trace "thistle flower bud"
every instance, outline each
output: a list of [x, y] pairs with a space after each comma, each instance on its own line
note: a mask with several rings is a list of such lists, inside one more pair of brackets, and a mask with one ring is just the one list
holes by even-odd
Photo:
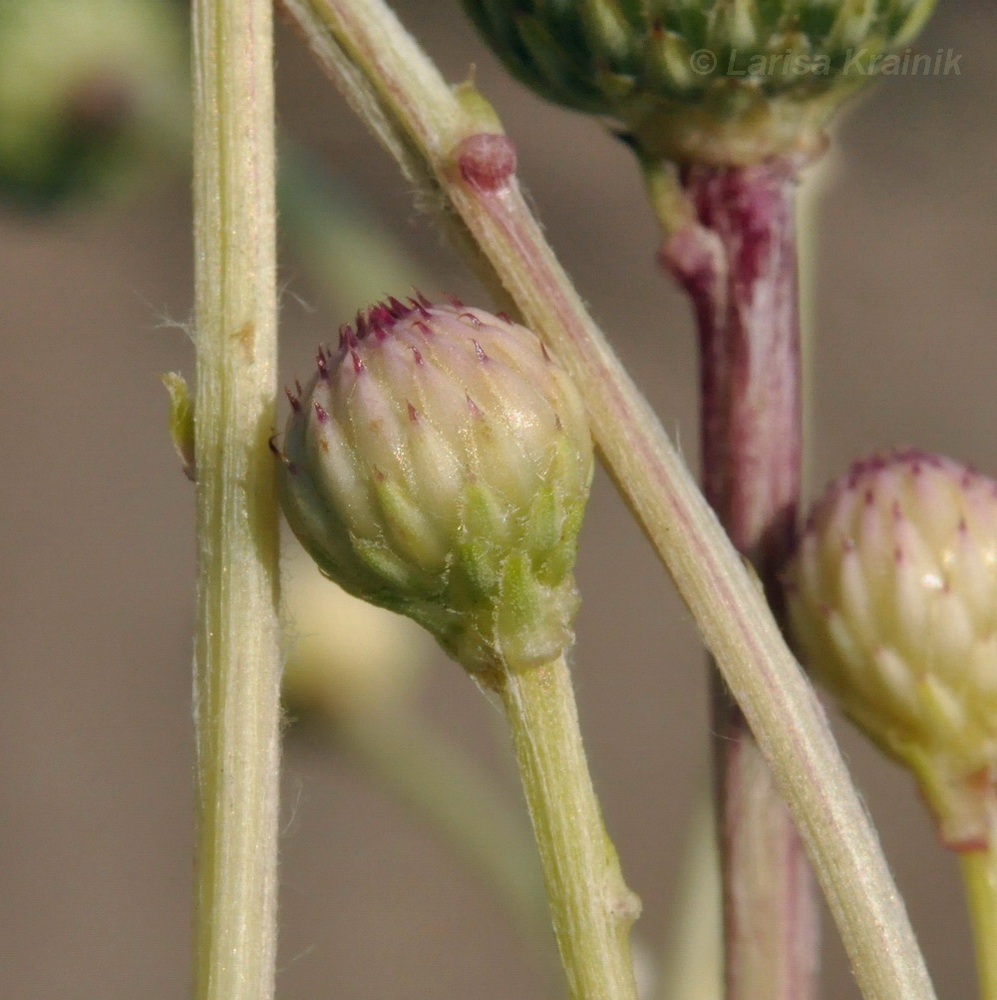
[[291, 395], [292, 412], [284, 439], [282, 484], [284, 512], [292, 528], [324, 572], [353, 595], [408, 615], [427, 628], [451, 655], [487, 684], [489, 671], [540, 664], [554, 658], [570, 644], [577, 597], [572, 574], [577, 537], [593, 470], [592, 445], [579, 393], [533, 333], [507, 319], [461, 305], [434, 306], [421, 297], [405, 304], [393, 299], [358, 315], [355, 326], [342, 327], [338, 349], [318, 353], [318, 370], [305, 389]]
[[131, 185], [137, 177], [171, 159], [179, 163], [186, 140], [187, 91], [184, 23], [180, 6], [163, 0], [73, 0], [69, 2], [39, 2], [35, 0], [3, 0], [0, 13], [0, 201], [31, 210], [51, 208], [73, 198], [101, 196]]
[[912, 769], [940, 825], [943, 841], [957, 849], [976, 849], [987, 842], [988, 814], [994, 807], [997, 788], [997, 483], [951, 460], [915, 451], [878, 455], [856, 464], [817, 504], [785, 576], [792, 633], [810, 670], [837, 696], [844, 710], [880, 747]]
[[849, 0], [774, 0], [659, 0], [647, 4], [626, 0], [462, 0], [483, 37], [513, 75], [542, 96], [573, 109], [614, 119], [648, 157], [743, 166], [779, 153], [810, 152], [822, 145], [822, 127], [841, 99], [883, 68], [885, 56], [904, 47], [916, 34], [934, 6], [934, 0], [873, 0], [857, 4]]

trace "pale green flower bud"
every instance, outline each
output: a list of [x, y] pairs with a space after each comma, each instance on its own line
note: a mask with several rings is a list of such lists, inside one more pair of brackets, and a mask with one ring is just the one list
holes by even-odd
[[435, 306], [420, 298], [405, 305], [393, 299], [358, 316], [355, 326], [342, 328], [338, 350], [318, 354], [318, 372], [304, 390], [294, 395], [283, 448], [282, 501], [289, 524], [325, 573], [353, 594], [409, 616], [428, 628], [451, 655], [487, 682], [489, 671], [540, 664], [556, 657], [570, 644], [577, 596], [572, 574], [577, 538], [593, 470], [592, 447], [581, 398], [571, 382], [533, 333], [506, 319], [458, 304]]
[[0, 200], [27, 209], [47, 209], [73, 198], [104, 196], [130, 187], [139, 177], [171, 160], [180, 163], [187, 140], [188, 83], [183, 8], [170, 0], [4, 0], [0, 5]]
[[463, 0], [464, 6], [486, 40], [512, 74], [545, 98], [581, 111], [610, 118], [649, 157], [722, 164], [748, 164], [776, 154], [820, 149], [824, 124], [843, 97], [887, 67], [883, 58], [909, 44], [931, 12], [936, 0], [644, 0]]
[[845, 711], [879, 746], [914, 770], [927, 801], [939, 820], [943, 840], [957, 849], [973, 849], [987, 843], [988, 813], [994, 809], [997, 778], [997, 483], [946, 458], [912, 451], [879, 455], [859, 463], [832, 486], [816, 506], [785, 577], [792, 632], [808, 667], [838, 698]]

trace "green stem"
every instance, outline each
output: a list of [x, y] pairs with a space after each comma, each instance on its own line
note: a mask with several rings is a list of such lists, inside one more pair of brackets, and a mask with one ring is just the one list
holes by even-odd
[[273, 171], [272, 18], [270, 0], [196, 0], [193, 7], [194, 189], [197, 378], [195, 416], [198, 607], [195, 674], [196, 771], [195, 944], [194, 996], [200, 1000], [269, 1000], [274, 990], [279, 744], [279, 658], [277, 613], [277, 515], [274, 463], [266, 445], [275, 417], [276, 307]]
[[540, 958], [550, 957], [550, 921], [535, 847], [527, 827], [518, 819], [514, 808], [499, 795], [485, 774], [405, 705], [391, 704], [374, 709], [348, 713], [337, 717], [333, 731], [336, 738], [393, 793], [423, 817], [484, 876]]
[[748, 722], [794, 816], [865, 996], [879, 1000], [928, 1000], [935, 996], [902, 901], [815, 694], [782, 638], [757, 582], [747, 571], [654, 414], [620, 364], [546, 242], [519, 189], [512, 148], [483, 98], [449, 87], [428, 58], [380, 0], [282, 0], [323, 66], [395, 158], [425, 203], [454, 211], [492, 266], [492, 283], [514, 300], [521, 315], [557, 352], [588, 402], [594, 432], [609, 470], [677, 585]]
[[573, 1000], [636, 1000], [637, 994], [629, 943], [629, 928], [639, 912], [639, 902], [623, 881], [615, 850], [606, 832], [584, 755], [569, 672], [563, 657], [540, 668], [504, 671], [499, 691], [512, 734], [518, 764], [539, 850], [555, 933]]
[[961, 864], [974, 935], [979, 981], [979, 1000], [997, 1000], [997, 849], [991, 846], [983, 850], [966, 851], [961, 854]]

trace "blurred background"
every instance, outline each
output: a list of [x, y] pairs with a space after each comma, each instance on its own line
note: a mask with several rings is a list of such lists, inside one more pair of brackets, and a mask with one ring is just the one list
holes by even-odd
[[[73, 199], [65, 210], [38, 210], [59, 185], [17, 189], [0, 212], [1, 558], [0, 790], [0, 993], [23, 1000], [173, 998], [188, 993], [192, 794], [193, 496], [171, 447], [160, 372], [192, 372], [190, 200], [185, 158], [144, 151], [161, 168], [156, 182], [113, 181], [114, 198]], [[997, 473], [997, 374], [993, 234], [997, 231], [995, 11], [990, 0], [943, 1], [917, 48], [961, 53], [960, 75], [884, 79], [837, 126], [830, 155], [807, 175], [801, 189], [814, 274], [808, 286], [811, 344], [809, 496], [859, 455], [887, 445], [918, 444]], [[451, 844], [320, 727], [290, 726], [286, 743], [281, 871], [280, 997], [535, 998], [550, 996], [541, 965], [486, 882]], [[645, 903], [636, 931], [652, 954], [662, 949], [673, 908], [689, 813], [706, 777], [707, 741], [703, 660], [693, 623], [605, 476], [599, 473], [582, 538], [576, 682], [591, 765], [628, 882]], [[522, 179], [557, 251], [628, 366], [693, 465], [696, 461], [696, 370], [692, 323], [685, 300], [655, 268], [657, 237], [630, 154], [589, 120], [542, 103], [509, 79], [476, 39], [452, 0], [401, 0], [398, 12], [454, 81], [473, 66], [519, 148]], [[329, 171], [356, 275], [306, 222], [317, 215], [289, 204], [283, 253], [282, 382], [309, 371], [313, 349], [373, 293], [450, 292], [487, 307], [486, 299], [428, 221], [418, 216], [393, 164], [352, 116], [288, 27], [280, 26], [277, 64], [281, 126]], [[942, 998], [973, 996], [973, 966], [955, 859], [939, 847], [910, 780], [835, 718], [851, 766], [877, 824]], [[413, 697], [426, 724], [474, 761], [516, 811], [522, 805], [497, 714], [458, 668], [433, 650]], [[843, 1000], [859, 997], [829, 917], [824, 944], [825, 997]], [[104, 123], [129, 111], [128, 95], [95, 86], [79, 107]], [[370, 218], [388, 235], [388, 250], [362, 241], [355, 218]], [[38, 0], [60, 20], [76, 0]], [[14, 57], [0, 45], [0, 79]]]

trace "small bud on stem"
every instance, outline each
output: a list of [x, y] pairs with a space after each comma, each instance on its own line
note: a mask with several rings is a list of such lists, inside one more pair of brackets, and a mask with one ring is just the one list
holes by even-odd
[[939, 823], [943, 842], [958, 851], [979, 850], [990, 846], [992, 817], [997, 804], [997, 483], [949, 459], [916, 451], [877, 455], [855, 464], [817, 503], [786, 575], [786, 590], [793, 631], [809, 668], [839, 699], [845, 712], [886, 752], [912, 768]]
[[358, 316], [355, 328], [344, 326], [336, 353], [318, 352], [318, 371], [293, 407], [284, 443], [283, 498], [288, 521], [325, 573], [356, 595], [410, 616], [430, 630], [448, 652], [484, 682], [495, 669], [525, 667], [552, 661], [570, 645], [577, 597], [572, 575], [576, 540], [592, 474], [592, 448], [582, 402], [572, 384], [529, 330], [459, 303], [437, 307], [415, 298], [406, 305], [393, 298]]
[[593, 471], [592, 445], [580, 394], [534, 334], [522, 327], [452, 299], [450, 305], [432, 305], [420, 297], [403, 304], [392, 298], [358, 316], [355, 329], [344, 328], [338, 353], [319, 356], [319, 368], [289, 420], [281, 476], [285, 514], [300, 539], [326, 574], [356, 595], [401, 612], [423, 624], [481, 685], [494, 689], [505, 709], [538, 844], [552, 919], [572, 996], [638, 1000], [626, 933], [640, 904], [627, 888], [605, 829], [585, 761], [565, 653], [573, 638], [572, 623], [578, 600], [573, 578], [576, 543]]

